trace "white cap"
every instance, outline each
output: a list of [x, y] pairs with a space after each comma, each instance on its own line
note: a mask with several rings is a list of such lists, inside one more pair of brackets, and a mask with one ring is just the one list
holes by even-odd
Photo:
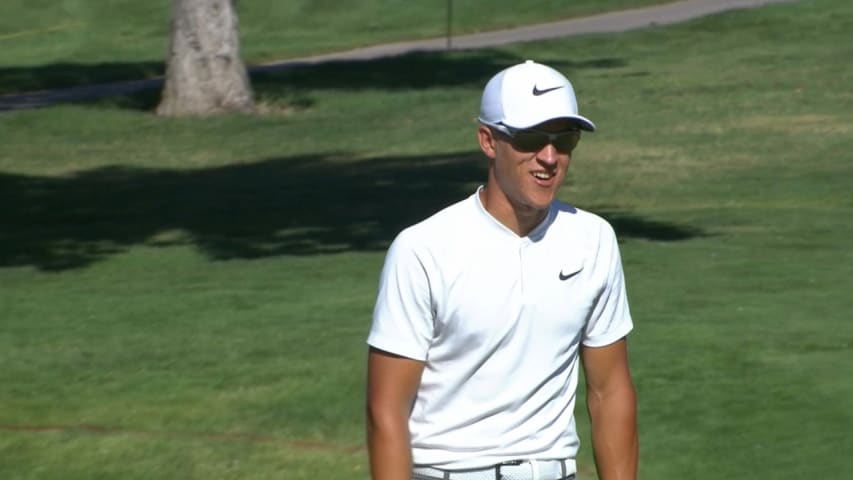
[[595, 131], [595, 126], [592, 121], [578, 114], [577, 103], [572, 85], [566, 77], [550, 67], [527, 60], [526, 62], [504, 69], [491, 78], [484, 89], [481, 101], [480, 115], [478, 119], [480, 123], [502, 130], [506, 127], [517, 129], [529, 128], [552, 119], [563, 118], [574, 120], [582, 130]]

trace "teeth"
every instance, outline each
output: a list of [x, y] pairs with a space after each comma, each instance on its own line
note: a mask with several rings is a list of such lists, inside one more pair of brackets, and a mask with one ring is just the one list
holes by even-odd
[[537, 178], [545, 180], [549, 179], [553, 176], [552, 175], [546, 172], [534, 172], [533, 175]]

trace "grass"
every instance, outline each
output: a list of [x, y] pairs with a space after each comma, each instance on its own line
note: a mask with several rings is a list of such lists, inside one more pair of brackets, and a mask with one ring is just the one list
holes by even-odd
[[[850, 468], [853, 381], [849, 241], [853, 232], [850, 92], [849, 43], [853, 5], [842, 0], [818, 0], [729, 13], [676, 26], [617, 35], [591, 36], [472, 52], [415, 55], [367, 62], [341, 62], [253, 79], [267, 114], [198, 120], [159, 119], [148, 113], [156, 100], [149, 94], [0, 115], [0, 226], [0, 477], [13, 479], [166, 478], [366, 478], [362, 425], [364, 340], [384, 248], [398, 229], [465, 195], [482, 180], [484, 164], [475, 150], [473, 133], [479, 90], [496, 69], [529, 56], [557, 66], [573, 79], [583, 111], [601, 130], [583, 138], [561, 196], [610, 219], [619, 233], [636, 330], [630, 337], [632, 368], [639, 391], [643, 478], [836, 479]], [[594, 478], [583, 404], [578, 409], [582, 437], [581, 472]]]
[[[282, 2], [271, 0], [238, 2], [242, 52], [245, 63], [255, 64], [394, 41], [444, 37], [448, 29], [448, 5], [452, 3], [451, 31], [453, 35], [503, 28], [659, 3], [668, 0], [576, 0], [569, 2], [542, 0], [475, 2], [403, 2], [396, 0], [306, 0]], [[4, 49], [0, 63], [0, 95], [35, 90], [156, 77], [163, 73], [163, 63], [168, 47], [170, 1], [138, 2], [127, 0], [92, 1], [68, 0], [53, 2], [42, 0], [6, 0], [3, 16], [0, 20], [0, 48]], [[489, 15], [482, 15], [484, 9], [489, 9]]]

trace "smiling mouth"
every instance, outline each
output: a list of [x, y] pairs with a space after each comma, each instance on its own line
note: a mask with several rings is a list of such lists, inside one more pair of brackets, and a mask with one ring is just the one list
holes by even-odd
[[554, 177], [556, 173], [542, 172], [533, 172], [532, 175], [536, 178], [542, 180], [548, 180]]

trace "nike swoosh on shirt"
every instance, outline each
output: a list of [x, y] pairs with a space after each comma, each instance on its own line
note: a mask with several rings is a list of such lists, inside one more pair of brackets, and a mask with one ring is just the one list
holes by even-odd
[[540, 90], [535, 84], [531, 93], [535, 96], [539, 96], [544, 94], [558, 89], [563, 88], [563, 86], [560, 86], [542, 89]]
[[566, 274], [563, 274], [562, 269], [559, 274], [559, 278], [562, 282], [572, 277], [581, 271], [579, 270]]

